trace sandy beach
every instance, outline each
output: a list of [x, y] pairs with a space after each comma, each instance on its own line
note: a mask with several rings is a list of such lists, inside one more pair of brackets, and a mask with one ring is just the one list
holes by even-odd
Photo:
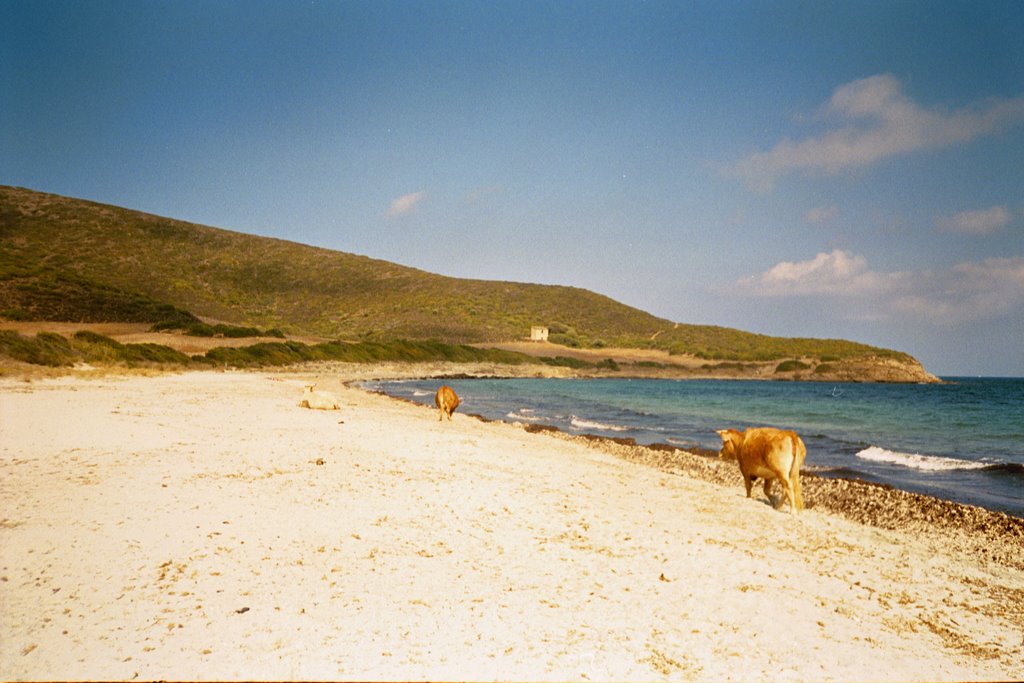
[[[979, 514], [971, 526], [946, 525], [947, 512], [906, 525], [885, 523], [890, 492], [807, 480], [808, 509], [797, 518], [744, 496], [743, 487], [703, 460], [644, 463], [625, 447], [474, 419], [463, 405], [452, 422], [438, 422], [437, 412], [345, 386], [340, 373], [191, 373], [150, 377], [0, 378], [0, 679], [721, 680], [863, 681], [991, 680], [1024, 679], [1024, 544], [1011, 517]], [[297, 406], [307, 378], [340, 397], [340, 411], [312, 411]]]

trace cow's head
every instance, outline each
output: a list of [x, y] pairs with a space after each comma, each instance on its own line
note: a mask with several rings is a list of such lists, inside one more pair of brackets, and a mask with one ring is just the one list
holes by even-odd
[[724, 430], [716, 430], [722, 439], [723, 443], [722, 447], [719, 453], [719, 457], [728, 460], [734, 460], [738, 458], [738, 451], [743, 439], [743, 434], [735, 429], [728, 429]]

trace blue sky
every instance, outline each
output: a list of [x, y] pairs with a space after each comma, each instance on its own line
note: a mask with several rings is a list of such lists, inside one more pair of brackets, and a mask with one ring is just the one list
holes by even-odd
[[674, 321], [729, 326], [773, 335], [847, 338], [908, 351], [939, 374], [1024, 374], [1024, 2], [341, 2], [0, 0], [0, 183], [105, 202], [195, 222], [371, 256], [451, 276], [573, 285], [593, 290]]

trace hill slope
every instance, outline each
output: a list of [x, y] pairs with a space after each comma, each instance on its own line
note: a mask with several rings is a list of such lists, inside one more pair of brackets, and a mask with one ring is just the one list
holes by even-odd
[[194, 315], [233, 323], [348, 340], [435, 339], [464, 343], [493, 343], [524, 338], [532, 325], [549, 325], [553, 340], [573, 346], [655, 348], [709, 359], [758, 361], [805, 357], [828, 361], [874, 358], [917, 364], [905, 354], [840, 340], [774, 338], [720, 327], [677, 324], [580, 288], [451, 278], [371, 258], [168, 219], [132, 210], [18, 188], [0, 187], [0, 314], [10, 318], [105, 322], [192, 320]]
[[[602, 296], [576, 288], [449, 278], [370, 258], [192, 224], [85, 201], [5, 187], [0, 189], [0, 238], [4, 243], [4, 274], [49, 281], [59, 279], [62, 287], [83, 289], [88, 282], [96, 293], [120, 289], [128, 297], [169, 303], [202, 316], [268, 327], [279, 327], [336, 338], [438, 337], [454, 341], [480, 342], [512, 339], [527, 335], [531, 325], [563, 322], [564, 326], [612, 336], [653, 333], [672, 324]], [[13, 296], [9, 277], [4, 308], [12, 308]]]

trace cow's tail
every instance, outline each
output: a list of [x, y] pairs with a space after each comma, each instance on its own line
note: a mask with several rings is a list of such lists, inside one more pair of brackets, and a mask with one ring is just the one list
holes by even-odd
[[800, 481], [800, 469], [806, 457], [806, 448], [804, 443], [797, 433], [790, 433], [793, 456], [789, 476], [794, 496], [794, 500], [797, 510], [804, 510], [804, 504], [802, 496], [802, 489]]

